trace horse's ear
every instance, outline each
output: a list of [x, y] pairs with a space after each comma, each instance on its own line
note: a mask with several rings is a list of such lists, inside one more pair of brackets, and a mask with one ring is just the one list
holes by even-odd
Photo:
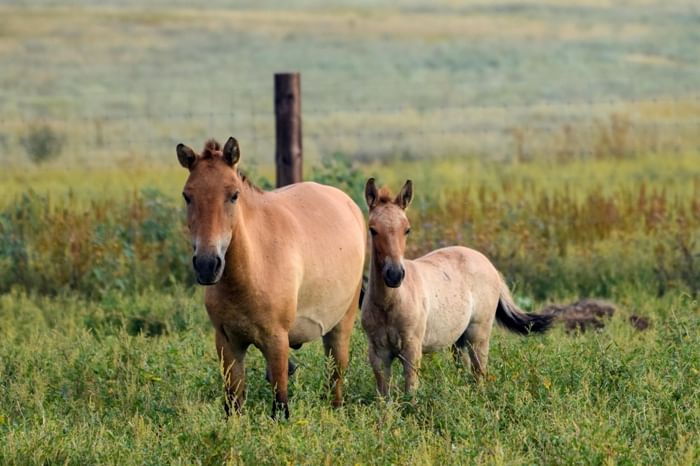
[[402, 209], [406, 209], [410, 203], [413, 196], [412, 181], [408, 179], [397, 196], [394, 202], [402, 208]]
[[230, 137], [224, 146], [223, 151], [223, 157], [227, 164], [233, 167], [236, 163], [237, 164], [240, 158], [240, 150], [239, 145], [237, 141], [234, 137]]
[[369, 209], [372, 209], [376, 205], [378, 198], [378, 191], [376, 187], [374, 178], [369, 178], [366, 183], [365, 190], [365, 199]]
[[177, 157], [180, 163], [184, 168], [191, 169], [194, 164], [196, 160], [197, 156], [193, 150], [189, 147], [181, 143], [176, 146]]

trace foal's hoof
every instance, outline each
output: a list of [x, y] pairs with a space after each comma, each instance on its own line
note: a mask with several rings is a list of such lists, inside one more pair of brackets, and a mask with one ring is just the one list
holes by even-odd
[[[296, 371], [297, 368], [295, 364], [290, 360], [288, 360], [288, 377], [289, 377], [293, 376]], [[271, 372], [268, 365], [268, 367], [266, 367], [266, 376], [265, 376], [268, 383], [272, 383], [272, 377]]]
[[340, 399], [334, 398], [331, 402], [332, 407], [334, 408], [338, 408], [342, 407], [344, 403], [343, 399]]

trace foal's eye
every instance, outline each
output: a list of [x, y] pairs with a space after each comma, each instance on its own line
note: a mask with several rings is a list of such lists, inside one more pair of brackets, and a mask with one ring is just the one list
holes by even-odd
[[191, 203], [191, 199], [187, 194], [183, 192], [182, 194], [184, 199], [187, 205]]
[[407, 228], [405, 231], [405, 235], [406, 235], [410, 234], [411, 230], [411, 228]]
[[376, 236], [377, 235], [377, 231], [373, 228], [371, 227], [370, 226], [369, 231], [372, 236]]
[[229, 200], [231, 203], [235, 203], [238, 199], [239, 195], [239, 193], [237, 190], [229, 199]]

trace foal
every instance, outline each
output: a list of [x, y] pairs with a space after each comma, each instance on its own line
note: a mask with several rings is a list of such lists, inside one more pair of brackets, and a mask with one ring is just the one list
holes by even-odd
[[[490, 261], [482, 254], [466, 247], [456, 246], [436, 250], [415, 260], [405, 260], [403, 256], [410, 227], [405, 211], [412, 198], [412, 182], [408, 180], [394, 199], [385, 187], [378, 191], [371, 177], [365, 186], [365, 196], [369, 211], [369, 230], [371, 234], [371, 260], [368, 289], [362, 305], [362, 325], [369, 339], [369, 359], [376, 378], [378, 391], [383, 396], [387, 395], [392, 360], [398, 358], [403, 362], [406, 393], [415, 390], [422, 353], [434, 352], [451, 345], [455, 355], [460, 354], [466, 365], [470, 363], [476, 377], [485, 373], [489, 348], [489, 341], [494, 318], [510, 330], [522, 334], [545, 331], [551, 323], [552, 317], [525, 313], [516, 306], [502, 277]], [[469, 360], [464, 354], [464, 349], [469, 353]]]

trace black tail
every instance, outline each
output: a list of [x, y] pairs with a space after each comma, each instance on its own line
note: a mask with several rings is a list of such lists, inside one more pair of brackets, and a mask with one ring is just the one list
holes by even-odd
[[519, 309], [512, 300], [509, 293], [507, 292], [501, 295], [496, 312], [496, 317], [499, 322], [510, 331], [524, 335], [532, 333], [542, 333], [548, 330], [552, 323], [554, 316], [548, 315], [529, 314]]

